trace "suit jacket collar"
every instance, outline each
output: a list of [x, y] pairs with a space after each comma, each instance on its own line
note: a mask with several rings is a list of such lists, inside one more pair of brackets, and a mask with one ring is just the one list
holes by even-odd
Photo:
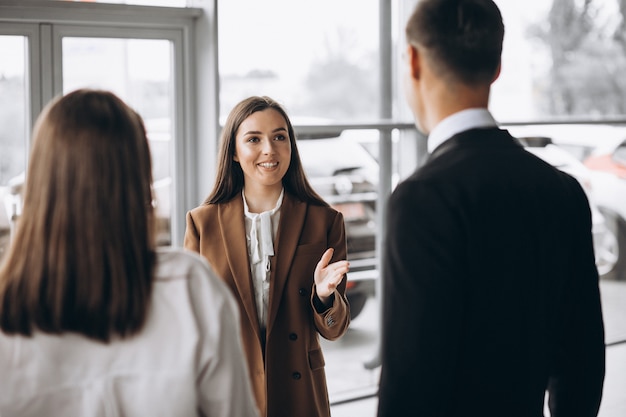
[[496, 128], [479, 128], [467, 130], [459, 133], [455, 135], [437, 147], [429, 156], [427, 162], [433, 161], [444, 154], [455, 149], [481, 148], [482, 147], [490, 148], [497, 147], [522, 147], [520, 142], [506, 131]]
[[443, 119], [433, 128], [428, 137], [427, 143], [428, 151], [431, 152], [447, 140], [457, 134], [471, 129], [482, 128], [493, 128], [497, 127], [497, 123], [487, 108], [469, 108], [457, 112]]

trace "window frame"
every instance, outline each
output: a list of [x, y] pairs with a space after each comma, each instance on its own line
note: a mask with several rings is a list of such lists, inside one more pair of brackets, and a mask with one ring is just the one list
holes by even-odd
[[[181, 246], [185, 225], [185, 211], [196, 205], [199, 199], [196, 180], [198, 156], [195, 138], [198, 130], [196, 114], [195, 73], [195, 40], [196, 22], [203, 13], [203, 9], [124, 5], [113, 4], [48, 1], [21, 2], [11, 0], [0, 4], [0, 34], [26, 36], [28, 44], [28, 61], [26, 65], [26, 80], [29, 105], [26, 148], [29, 153], [33, 124], [45, 104], [63, 92], [62, 55], [62, 41], [64, 37], [96, 37], [126, 39], [159, 39], [171, 41], [172, 47], [172, 77], [174, 90], [172, 130], [173, 148], [171, 163], [173, 182], [173, 191], [171, 205], [171, 241], [174, 246]], [[217, 58], [208, 56], [209, 66]]]

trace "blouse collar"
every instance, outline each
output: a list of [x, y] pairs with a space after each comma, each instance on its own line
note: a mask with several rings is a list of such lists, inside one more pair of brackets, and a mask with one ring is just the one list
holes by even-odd
[[243, 189], [242, 193], [245, 217], [251, 220], [250, 240], [251, 250], [251, 260], [253, 264], [263, 261], [265, 265], [265, 269], [269, 270], [270, 265], [269, 261], [269, 257], [274, 255], [273, 239], [274, 237], [271, 218], [280, 208], [282, 204], [284, 195], [284, 188], [283, 188], [273, 209], [260, 213], [250, 213]]

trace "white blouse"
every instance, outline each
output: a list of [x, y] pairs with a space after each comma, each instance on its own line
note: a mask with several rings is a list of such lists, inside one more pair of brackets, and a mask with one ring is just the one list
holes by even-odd
[[37, 332], [31, 337], [5, 335], [0, 330], [0, 416], [5, 417], [92, 417], [123, 416], [132, 417], [211, 416], [230, 417], [235, 416], [258, 417], [258, 410], [253, 396], [240, 338], [239, 325], [239, 310], [232, 294], [210, 267], [206, 260], [195, 253], [173, 248], [159, 248], [156, 273], [147, 320], [142, 330], [135, 336], [105, 344], [74, 333], [55, 335]]
[[242, 190], [244, 208], [247, 246], [251, 269], [255, 293], [255, 298], [260, 328], [265, 329], [267, 322], [267, 313], [268, 309], [270, 281], [269, 282], [271, 263], [270, 257], [274, 256], [274, 240], [276, 236], [280, 215], [280, 208], [282, 204], [284, 193], [284, 188], [278, 199], [275, 207], [271, 210], [260, 213], [250, 213], [245, 197]]

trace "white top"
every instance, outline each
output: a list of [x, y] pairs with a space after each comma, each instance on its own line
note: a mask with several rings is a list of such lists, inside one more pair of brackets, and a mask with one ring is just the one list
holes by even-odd
[[458, 133], [475, 128], [484, 128], [497, 127], [497, 123], [489, 111], [485, 108], [471, 108], [453, 114], [440, 121], [432, 130], [428, 137], [427, 146], [430, 154], [440, 145]]
[[260, 327], [264, 330], [267, 324], [267, 313], [268, 309], [270, 280], [269, 281], [271, 262], [269, 257], [274, 256], [274, 241], [278, 227], [280, 215], [280, 209], [284, 195], [284, 188], [278, 199], [275, 207], [271, 210], [260, 213], [250, 213], [244, 194], [243, 199], [248, 253], [250, 261], [251, 270], [255, 292], [255, 298]]
[[242, 416], [259, 417], [249, 381], [240, 339], [238, 309], [231, 293], [201, 256], [181, 249], [163, 248], [158, 250], [156, 275], [148, 317], [144, 329], [134, 337], [105, 344], [71, 333], [59, 336], [37, 333], [32, 337], [8, 336], [0, 331], [0, 416], [95, 417], [113, 416], [138, 417], [219, 416], [223, 417]]

